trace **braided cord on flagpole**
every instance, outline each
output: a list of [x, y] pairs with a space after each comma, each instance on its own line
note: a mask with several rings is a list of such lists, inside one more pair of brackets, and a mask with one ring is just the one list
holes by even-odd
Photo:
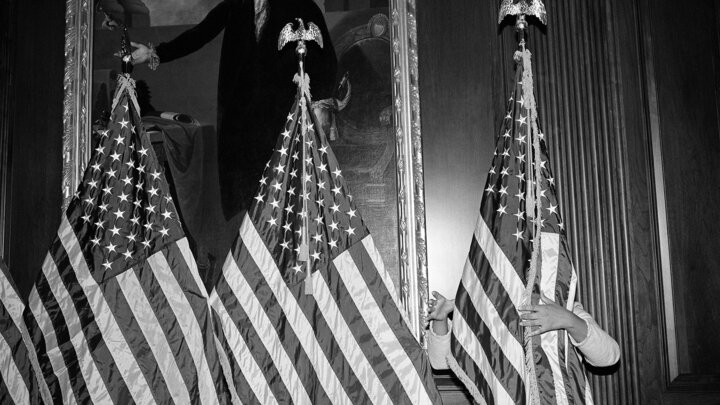
[[[529, 195], [526, 201], [531, 207], [533, 220], [532, 247], [531, 260], [522, 301], [522, 305], [531, 305], [532, 292], [536, 281], [540, 264], [542, 215], [541, 185], [542, 181], [540, 141], [537, 120], [537, 110], [533, 87], [533, 78], [530, 51], [525, 48], [524, 37], [520, 43], [522, 51], [518, 52], [523, 64], [522, 84], [524, 101], [528, 112], [528, 161], [534, 166], [528, 172]], [[535, 368], [533, 339], [530, 335], [531, 329], [527, 326], [524, 331], [526, 386], [528, 401], [531, 405], [540, 404], [540, 399]]]
[[[300, 56], [299, 67], [299, 73], [295, 75], [294, 82], [298, 84], [300, 91], [300, 99], [299, 101], [301, 113], [300, 121], [301, 127], [301, 134], [300, 139], [302, 150], [302, 173], [302, 210], [301, 239], [298, 260], [306, 262], [305, 294], [312, 294], [313, 289], [312, 284], [312, 270], [309, 258], [307, 200], [306, 202], [307, 190], [307, 180], [306, 176], [307, 170], [307, 137], [309, 128], [308, 104], [311, 99], [310, 92], [309, 76], [305, 73], [303, 60], [304, 52], [297, 52]], [[306, 46], [301, 40], [297, 48]]]
[[122, 73], [118, 75], [117, 79], [118, 83], [118, 88], [114, 97], [111, 109], [111, 111], [114, 110], [124, 92], [127, 91], [134, 106], [136, 111], [141, 114], [136, 95], [135, 80], [131, 78], [129, 74]]

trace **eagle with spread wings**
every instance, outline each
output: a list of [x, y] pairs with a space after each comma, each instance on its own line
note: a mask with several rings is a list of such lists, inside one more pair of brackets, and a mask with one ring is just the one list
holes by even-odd
[[291, 42], [302, 41], [300, 42], [311, 41], [316, 41], [322, 49], [323, 47], [323, 40], [321, 32], [317, 25], [312, 22], [308, 22], [308, 28], [306, 28], [302, 19], [297, 18], [298, 23], [299, 26], [297, 30], [293, 30], [293, 23], [286, 24], [281, 31], [278, 41], [278, 50], [280, 50], [287, 44]]
[[503, 0], [500, 10], [498, 23], [501, 23], [504, 18], [509, 15], [519, 15], [523, 14], [537, 17], [543, 24], [547, 24], [546, 17], [546, 10], [542, 0]]

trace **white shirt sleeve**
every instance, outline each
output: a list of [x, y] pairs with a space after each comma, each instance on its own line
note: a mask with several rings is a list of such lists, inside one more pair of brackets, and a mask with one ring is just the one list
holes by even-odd
[[620, 352], [618, 343], [600, 327], [590, 314], [586, 312], [581, 304], [576, 302], [573, 308], [573, 313], [585, 321], [587, 328], [587, 336], [581, 342], [577, 342], [568, 334], [571, 342], [583, 355], [589, 364], [598, 367], [605, 367], [613, 365], [619, 360]]
[[447, 357], [450, 353], [450, 337], [452, 329], [450, 324], [447, 333], [444, 335], [437, 335], [433, 330], [431, 321], [430, 327], [426, 334], [427, 342], [427, 350], [430, 363], [432, 368], [440, 370], [444, 370], [449, 368], [447, 361]]

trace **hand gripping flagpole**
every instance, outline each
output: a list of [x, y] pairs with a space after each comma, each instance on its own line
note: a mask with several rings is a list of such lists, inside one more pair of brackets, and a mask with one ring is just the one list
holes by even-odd
[[298, 84], [301, 95], [300, 99], [301, 117], [302, 169], [302, 188], [303, 192], [301, 217], [302, 219], [299, 250], [297, 260], [306, 263], [305, 294], [312, 294], [312, 270], [309, 259], [307, 195], [307, 180], [306, 174], [307, 164], [306, 157], [308, 145], [313, 143], [307, 141], [307, 135], [311, 125], [307, 107], [311, 101], [309, 76], [304, 72], [304, 59], [307, 52], [306, 41], [315, 41], [322, 49], [323, 45], [322, 35], [319, 29], [314, 23], [309, 22], [307, 30], [302, 19], [298, 18], [298, 30], [293, 30], [293, 23], [287, 23], [281, 31], [278, 41], [278, 51], [291, 42], [297, 42], [296, 51], [298, 57], [299, 69], [293, 80]]
[[[522, 61], [523, 65], [522, 85], [525, 105], [528, 111], [529, 123], [527, 137], [532, 141], [532, 145], [527, 145], [528, 162], [533, 162], [533, 169], [528, 171], [528, 187], [526, 198], [526, 212], [527, 218], [533, 218], [533, 232], [531, 260], [526, 279], [526, 283], [521, 302], [523, 307], [531, 305], [532, 294], [537, 277], [540, 264], [542, 216], [541, 184], [542, 180], [540, 139], [543, 135], [539, 131], [537, 123], [537, 111], [534, 90], [530, 51], [525, 48], [525, 33], [527, 26], [526, 15], [535, 16], [542, 24], [546, 24], [546, 12], [545, 7], [541, 0], [502, 0], [498, 23], [501, 23], [507, 15], [516, 15], [515, 27], [518, 34], [520, 50], [516, 51], [514, 57], [517, 62]], [[524, 327], [524, 334], [526, 387], [527, 403], [532, 405], [540, 404], [540, 398], [535, 368], [533, 340], [530, 327]]]

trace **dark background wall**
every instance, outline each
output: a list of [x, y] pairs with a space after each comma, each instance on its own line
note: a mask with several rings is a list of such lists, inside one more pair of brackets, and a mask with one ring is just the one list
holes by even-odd
[[1, 2], [0, 7], [0, 79], [0, 126], [0, 261], [5, 256], [8, 249], [6, 244], [8, 227], [5, 219], [9, 217], [6, 212], [9, 193], [10, 172], [9, 168], [10, 136], [10, 118], [13, 114], [11, 109], [12, 105], [10, 93], [12, 89], [14, 65], [14, 61], [15, 7], [14, 2]]
[[[651, 8], [652, 47], [655, 61], [665, 61], [656, 65], [657, 100], [660, 147], [664, 170], [665, 197], [667, 201], [667, 223], [671, 250], [670, 263], [673, 269], [682, 268], [682, 272], [673, 272], [673, 289], [678, 293], [675, 311], [680, 352], [680, 373], [720, 374], [720, 347], [717, 343], [720, 335], [720, 306], [713, 302], [720, 285], [720, 257], [714, 247], [720, 247], [720, 228], [704, 214], [720, 201], [720, 136], [717, 131], [718, 125], [717, 101], [719, 85], [718, 78], [720, 60], [717, 43], [718, 21], [712, 2], [699, 2], [706, 12], [690, 12], [684, 8]], [[666, 28], [669, 26], [683, 27], [682, 35]]]
[[14, 19], [7, 26], [12, 64], [8, 75], [3, 77], [4, 82], [10, 81], [8, 94], [10, 99], [9, 113], [3, 115], [3, 130], [0, 135], [9, 147], [7, 153], [8, 159], [0, 170], [10, 178], [0, 197], [6, 204], [4, 223], [6, 236], [4, 257], [21, 292], [27, 294], [44, 260], [47, 248], [59, 224], [61, 199], [60, 189], [62, 170], [61, 144], [62, 140], [64, 19], [65, 5], [62, 1], [41, 0], [29, 2], [12, 0], [3, 2], [3, 7], [14, 8]]
[[[720, 404], [717, 340], [719, 315], [715, 298], [720, 276], [715, 206], [720, 199], [718, 84], [718, 1], [704, 0], [688, 3], [642, 0], [603, 0], [592, 2], [548, 1], [549, 23], [546, 30], [531, 29], [529, 45], [534, 57], [542, 122], [547, 134], [576, 267], [581, 273], [581, 299], [605, 328], [619, 340], [623, 359], [616, 370], [595, 370], [591, 378], [597, 403], [618, 404], [649, 403]], [[2, 28], [0, 106], [0, 221], [2, 232], [0, 251], [25, 295], [43, 261], [47, 246], [59, 223], [63, 78], [64, 2], [8, 0], [2, 3]], [[464, 201], [458, 212], [473, 221], [492, 144], [508, 85], [514, 39], [511, 28], [497, 30], [494, 17], [499, 1], [427, 0], [418, 5], [420, 73], [429, 238], [443, 233], [441, 217], [458, 222], [448, 211], [453, 184], [468, 186], [456, 200]], [[665, 317], [671, 307], [675, 312], [670, 324]], [[672, 372], [673, 359], [678, 364], [677, 373]], [[675, 356], [667, 347], [677, 346]], [[449, 394], [460, 402], [464, 396]]]

